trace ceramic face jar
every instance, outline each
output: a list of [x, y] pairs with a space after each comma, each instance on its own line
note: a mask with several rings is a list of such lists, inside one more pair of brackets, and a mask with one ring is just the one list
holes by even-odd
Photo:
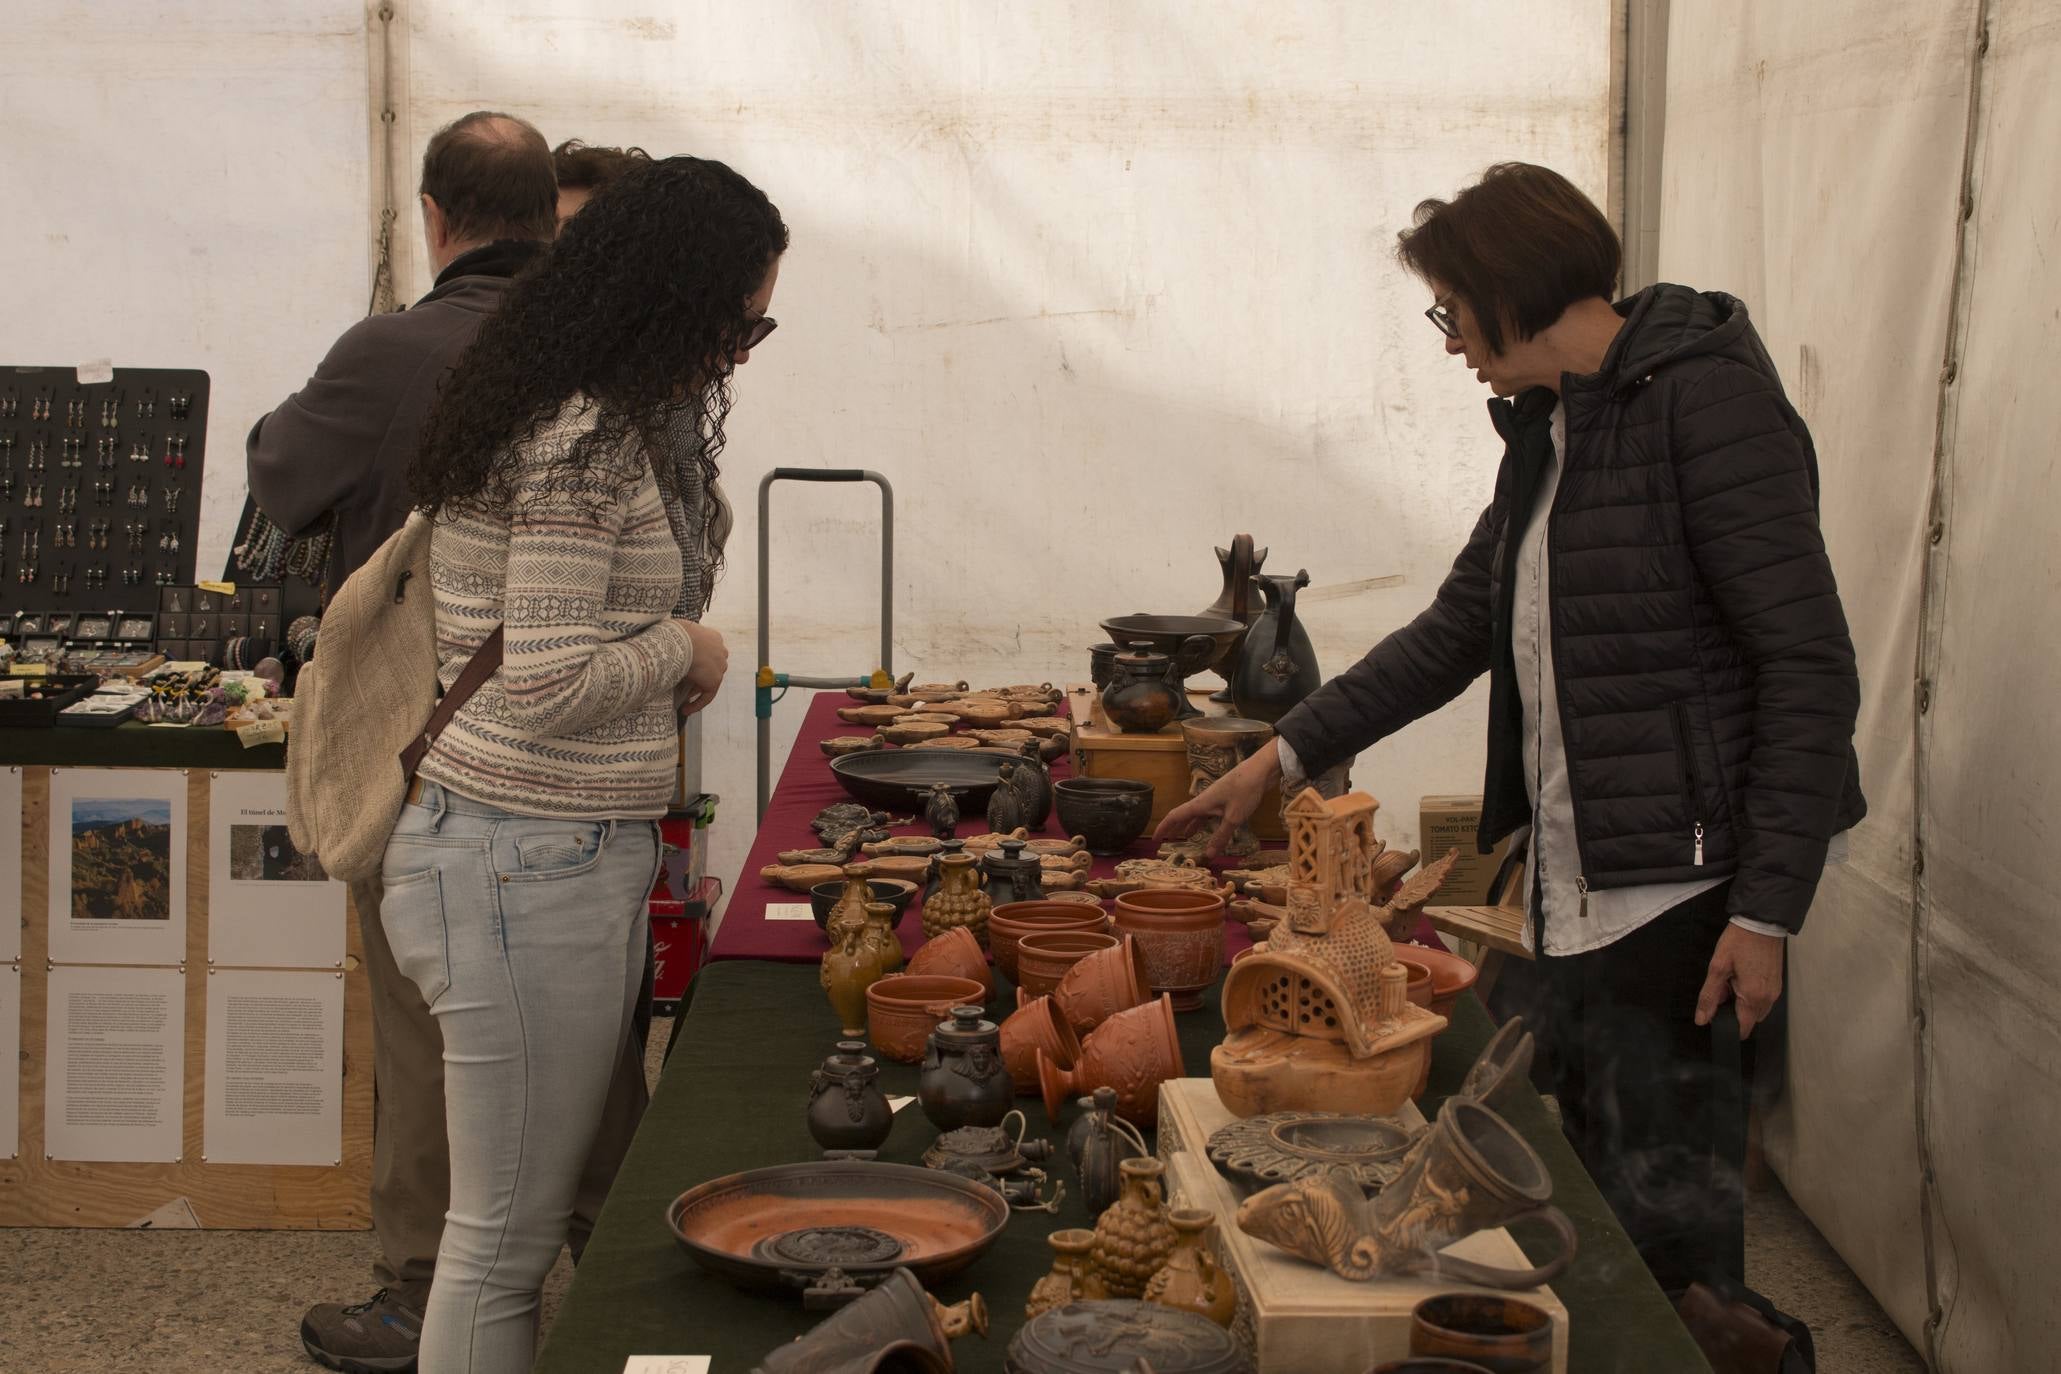
[[954, 1006], [948, 1021], [939, 1025], [929, 1036], [919, 1087], [919, 1103], [927, 1118], [942, 1132], [969, 1126], [997, 1126], [1012, 1107], [1013, 1086], [1002, 1056], [998, 1025], [984, 1019], [978, 1006]]

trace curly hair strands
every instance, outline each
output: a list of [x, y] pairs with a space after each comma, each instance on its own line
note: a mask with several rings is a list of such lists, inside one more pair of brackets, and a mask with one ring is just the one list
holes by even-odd
[[[545, 490], [628, 486], [681, 428], [702, 436], [697, 458], [706, 484], [714, 483], [731, 396], [732, 359], [751, 326], [746, 305], [788, 243], [788, 228], [764, 193], [720, 161], [675, 156], [633, 170], [602, 191], [569, 222], [549, 252], [518, 276], [445, 383], [410, 472], [411, 499], [432, 514], [454, 508], [500, 513], [511, 509], [520, 451], [577, 395], [597, 408], [596, 425], [547, 459]], [[706, 502], [705, 520], [714, 521], [714, 502]]]
[[1398, 234], [1397, 257], [1404, 266], [1425, 282], [1439, 282], [1466, 302], [1490, 351], [1502, 352], [1506, 329], [1525, 341], [1552, 325], [1573, 302], [1595, 296], [1611, 298], [1622, 262], [1618, 237], [1601, 211], [1565, 177], [1543, 166], [1508, 161], [1489, 167], [1479, 181], [1449, 200], [1426, 199], [1416, 207], [1413, 226]]

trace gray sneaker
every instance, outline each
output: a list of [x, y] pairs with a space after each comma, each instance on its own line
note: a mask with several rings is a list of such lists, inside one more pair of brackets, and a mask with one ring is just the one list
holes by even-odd
[[301, 1337], [307, 1354], [322, 1365], [345, 1374], [402, 1374], [416, 1369], [423, 1315], [420, 1310], [406, 1305], [388, 1289], [382, 1288], [366, 1301], [352, 1305], [320, 1304], [310, 1309], [302, 1322]]

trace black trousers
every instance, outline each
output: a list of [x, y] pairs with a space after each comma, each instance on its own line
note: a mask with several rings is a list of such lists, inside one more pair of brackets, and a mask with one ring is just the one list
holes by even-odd
[[1538, 1038], [1535, 1078], [1559, 1100], [1564, 1132], [1663, 1290], [1674, 1294], [1696, 1280], [1744, 1279], [1744, 1192], [1742, 1176], [1752, 1041], [1739, 1042], [1735, 1018], [1723, 1014], [1708, 1027], [1695, 1026], [1694, 1009], [1716, 944], [1727, 924], [1728, 883], [1683, 903], [1608, 947], [1570, 956], [1543, 955], [1512, 984], [1506, 974], [1495, 999], [1498, 1014], [1522, 1014]]

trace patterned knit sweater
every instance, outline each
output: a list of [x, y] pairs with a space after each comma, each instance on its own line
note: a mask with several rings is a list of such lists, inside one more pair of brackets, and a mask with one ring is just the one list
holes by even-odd
[[692, 641], [673, 617], [685, 602], [682, 553], [649, 465], [627, 491], [595, 484], [598, 513], [585, 513], [563, 490], [543, 490], [548, 456], [594, 423], [592, 408], [576, 400], [527, 446], [511, 513], [493, 516], [448, 513], [438, 519], [430, 550], [442, 682], [447, 689], [496, 624], [505, 625], [503, 665], [456, 715], [425, 759], [419, 773], [459, 794], [523, 815], [593, 820], [661, 816], [673, 791], [678, 727], [671, 694], [692, 661]]

